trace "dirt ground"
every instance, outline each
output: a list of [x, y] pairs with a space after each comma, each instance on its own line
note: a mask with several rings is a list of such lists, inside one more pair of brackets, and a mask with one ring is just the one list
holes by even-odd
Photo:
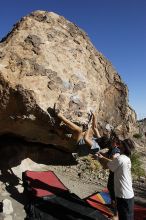
[[[36, 166], [31, 160], [31, 169], [33, 166], [37, 168], [36, 171], [39, 170], [52, 170], [63, 183], [70, 191], [70, 192], [74, 193], [83, 199], [91, 195], [96, 192], [103, 190], [106, 186], [108, 175], [108, 171], [106, 171], [100, 170], [96, 176], [96, 172], [92, 172], [87, 169], [87, 164], [84, 168], [85, 163], [81, 159], [78, 165], [70, 166], [51, 166], [53, 165], [47, 166], [42, 165]], [[10, 186], [12, 191], [11, 194], [5, 189], [4, 185], [1, 184], [1, 200], [7, 198], [12, 201], [12, 205], [14, 212], [9, 215], [0, 214], [0, 220], [23, 220], [25, 217], [24, 205], [25, 198], [23, 194], [23, 189], [20, 183], [16, 191], [12, 186]], [[137, 202], [140, 204], [146, 204], [146, 186], [144, 178], [140, 183], [140, 181], [134, 182], [135, 200]], [[83, 171], [81, 174], [81, 170], [84, 169], [88, 170], [86, 171], [88, 172]]]
[[[8, 214], [0, 213], [0, 220], [21, 220], [25, 219], [24, 202], [25, 204], [25, 195], [23, 194], [23, 190], [21, 178], [21, 175], [24, 170], [45, 171], [49, 170], [53, 171], [62, 182], [70, 191], [71, 193], [75, 193], [78, 196], [83, 199], [91, 195], [96, 192], [103, 190], [106, 186], [108, 177], [108, 170], [103, 170], [101, 166], [99, 166], [92, 164], [90, 158], [86, 157], [81, 158], [73, 158], [78, 162], [73, 165], [49, 165], [39, 164], [28, 158], [22, 161], [21, 165], [15, 167], [11, 169], [13, 170], [8, 170], [3, 177], [3, 179], [1, 174], [0, 185], [0, 202], [5, 199], [9, 199], [11, 201], [13, 210], [12, 213]], [[135, 202], [141, 204], [145, 206], [146, 204], [146, 177], [143, 177], [138, 180], [133, 182], [133, 184], [135, 195]], [[140, 144], [141, 159], [143, 163], [143, 167], [144, 167], [146, 171], [146, 164], [145, 160], [146, 156], [145, 143], [141, 145]], [[12, 172], [17, 175], [17, 177], [11, 173]], [[7, 183], [6, 179], [9, 179], [9, 182]], [[94, 166], [94, 170], [90, 168]], [[5, 175], [5, 180], [4, 178]]]

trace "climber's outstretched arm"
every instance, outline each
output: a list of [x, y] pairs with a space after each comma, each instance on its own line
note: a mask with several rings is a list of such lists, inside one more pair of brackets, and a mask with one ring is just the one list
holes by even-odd
[[85, 132], [84, 137], [84, 139], [87, 145], [91, 148], [93, 144], [93, 142], [91, 136], [91, 131], [93, 134], [92, 128], [90, 128]]
[[81, 128], [69, 120], [60, 113], [57, 115], [60, 120], [64, 122], [64, 124], [68, 126], [71, 130], [79, 132], [79, 133], [82, 132], [82, 128]]
[[97, 138], [100, 138], [101, 136], [98, 129], [96, 124], [97, 122], [97, 121], [96, 117], [94, 113], [92, 113], [92, 127], [94, 134]]

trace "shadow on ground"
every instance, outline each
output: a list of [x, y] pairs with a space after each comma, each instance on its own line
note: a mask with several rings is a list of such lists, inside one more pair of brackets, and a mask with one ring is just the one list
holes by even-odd
[[76, 164], [76, 163], [71, 153], [68, 153], [58, 149], [51, 145], [46, 145], [38, 143], [33, 143], [27, 142], [21, 138], [16, 137], [9, 135], [5, 135], [0, 137], [0, 182], [2, 182], [5, 187], [5, 190], [9, 193], [11, 197], [19, 202], [19, 203], [24, 204], [25, 202], [25, 196], [24, 194], [19, 192], [17, 188], [18, 184], [20, 186], [22, 183], [21, 178], [20, 180], [18, 176], [16, 176], [11, 168], [19, 166], [24, 159], [28, 158], [32, 160], [34, 162], [38, 164], [51, 165], [71, 165]]

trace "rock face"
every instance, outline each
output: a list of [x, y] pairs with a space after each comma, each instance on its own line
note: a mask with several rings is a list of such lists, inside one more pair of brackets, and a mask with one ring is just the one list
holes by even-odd
[[[80, 125], [88, 120], [87, 115], [88, 111], [92, 110], [97, 112], [99, 122], [103, 125], [108, 122], [125, 134], [131, 130], [135, 121], [136, 116], [133, 110], [128, 106], [128, 91], [127, 87], [122, 81], [120, 77], [109, 61], [99, 52], [93, 46], [85, 32], [72, 23], [68, 21], [63, 17], [51, 12], [40, 11], [36, 11], [25, 17], [21, 21], [16, 24], [13, 29], [0, 43], [0, 134], [4, 134], [9, 133], [21, 136], [29, 140], [50, 144], [60, 145], [61, 141], [60, 137], [55, 133], [56, 125], [56, 118], [51, 114], [55, 102], [64, 115]], [[67, 146], [62, 146], [62, 148], [67, 149]]]

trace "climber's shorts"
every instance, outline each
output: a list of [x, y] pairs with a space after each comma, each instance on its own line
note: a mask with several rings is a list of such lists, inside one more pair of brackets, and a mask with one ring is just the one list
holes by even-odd
[[94, 138], [92, 138], [92, 143], [93, 143], [91, 148], [87, 145], [84, 139], [85, 138], [81, 138], [76, 145], [77, 145], [76, 150], [80, 157], [81, 156], [85, 156], [89, 154], [93, 154], [97, 153], [100, 149], [100, 147], [96, 141], [96, 139]]

